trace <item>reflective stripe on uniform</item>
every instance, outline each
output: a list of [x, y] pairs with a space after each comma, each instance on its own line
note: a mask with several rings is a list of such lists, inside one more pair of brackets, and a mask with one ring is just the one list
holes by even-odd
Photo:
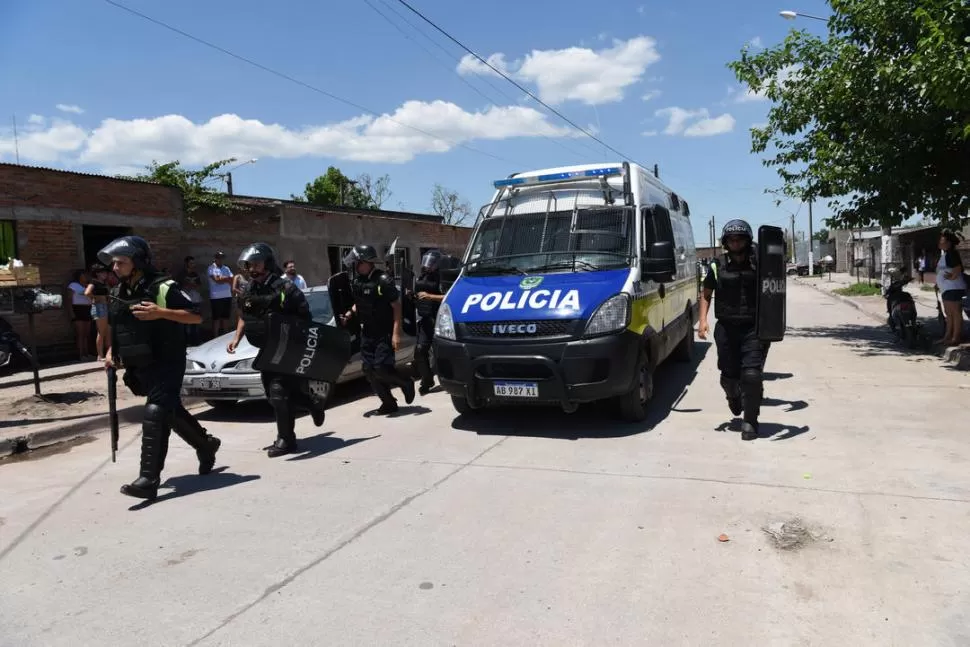
[[718, 262], [711, 263], [711, 270], [713, 273], [713, 275], [716, 282], [718, 278], [718, 272], [717, 270], [718, 264]]
[[156, 298], [156, 304], [162, 308], [167, 308], [167, 295], [171, 287], [175, 285], [174, 280], [168, 280], [160, 284]]

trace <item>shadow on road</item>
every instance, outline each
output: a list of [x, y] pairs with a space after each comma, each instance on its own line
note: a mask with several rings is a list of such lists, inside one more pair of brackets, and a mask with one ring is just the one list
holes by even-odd
[[894, 337], [887, 327], [871, 326], [851, 324], [845, 324], [836, 326], [817, 326], [802, 328], [793, 327], [788, 329], [786, 333], [786, 338], [822, 339], [826, 338], [836, 340], [860, 356], [869, 357], [899, 356], [912, 361], [917, 361], [929, 355], [926, 349], [919, 348], [912, 350], [908, 349]]
[[763, 381], [774, 381], [793, 378], [794, 374], [792, 373], [785, 373], [763, 372]]
[[318, 457], [353, 445], [380, 437], [380, 435], [362, 438], [356, 438], [348, 440], [333, 436], [333, 432], [325, 432], [318, 435], [299, 440], [299, 453], [285, 460], [288, 461], [298, 461]]
[[712, 343], [696, 340], [694, 346], [694, 358], [690, 364], [681, 364], [671, 360], [661, 364], [655, 375], [654, 397], [650, 404], [647, 419], [638, 423], [623, 423], [612, 420], [616, 407], [608, 401], [584, 405], [574, 414], [566, 414], [556, 407], [520, 406], [478, 410], [471, 415], [461, 415], [453, 420], [452, 429], [463, 431], [471, 431], [481, 435], [497, 435], [572, 440], [583, 438], [620, 438], [651, 431], [671, 413], [697, 413], [700, 409], [681, 409], [677, 408], [697, 374], [698, 367], [710, 349]]
[[[772, 441], [787, 440], [811, 431], [809, 426], [796, 426], [770, 422], [760, 422], [759, 427], [759, 439], [771, 439]], [[740, 418], [735, 418], [730, 421], [725, 422], [716, 427], [714, 431], [723, 432], [740, 432], [742, 421]]]
[[216, 490], [260, 479], [260, 475], [243, 475], [227, 472], [228, 467], [218, 467], [207, 475], [186, 475], [168, 478], [161, 487], [174, 489], [158, 497], [153, 501], [144, 501], [129, 507], [130, 512], [143, 509], [151, 505], [190, 494]]

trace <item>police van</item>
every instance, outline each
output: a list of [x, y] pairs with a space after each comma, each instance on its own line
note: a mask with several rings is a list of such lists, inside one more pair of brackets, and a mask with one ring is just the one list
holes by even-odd
[[671, 355], [685, 361], [691, 360], [698, 298], [697, 260], [688, 204], [642, 166], [626, 163], [570, 166], [519, 173], [495, 182], [494, 200], [482, 208], [458, 272], [437, 315], [433, 348], [436, 373], [458, 412], [464, 415], [486, 406], [528, 402], [557, 405], [573, 413], [581, 403], [611, 399], [620, 418], [631, 422], [644, 420], [653, 391], [654, 370]]

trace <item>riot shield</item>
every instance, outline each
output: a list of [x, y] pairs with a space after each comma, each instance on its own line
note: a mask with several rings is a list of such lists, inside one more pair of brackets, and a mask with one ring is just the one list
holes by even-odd
[[758, 267], [757, 319], [757, 335], [760, 340], [768, 342], [783, 341], [786, 329], [786, 289], [787, 285], [786, 260], [786, 243], [783, 230], [776, 226], [762, 225], [758, 231], [757, 259]]
[[411, 267], [403, 267], [402, 271], [400, 292], [402, 301], [402, 329], [404, 333], [410, 336], [416, 336], [417, 328], [416, 297], [414, 293], [415, 278]]
[[346, 271], [331, 276], [328, 282], [328, 292], [337, 326], [343, 327], [352, 335], [356, 335], [359, 331], [359, 323], [356, 317], [346, 323], [342, 323], [340, 317], [351, 309], [354, 304], [350, 274]]
[[460, 273], [460, 259], [453, 256], [446, 256], [447, 264], [443, 258], [441, 265], [441, 269], [439, 273], [442, 294], [446, 294], [451, 287], [457, 280]]
[[319, 322], [308, 321], [272, 312], [267, 319], [268, 334], [265, 345], [260, 350], [253, 364], [256, 370], [331, 383], [336, 382], [351, 358], [351, 335], [344, 329]]

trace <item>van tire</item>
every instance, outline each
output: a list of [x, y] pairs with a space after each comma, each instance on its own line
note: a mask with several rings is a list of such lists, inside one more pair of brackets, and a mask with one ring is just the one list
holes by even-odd
[[654, 385], [654, 369], [645, 352], [641, 351], [636, 367], [634, 383], [630, 391], [616, 398], [619, 418], [623, 421], [631, 423], [641, 422], [647, 418], [649, 404], [653, 397]]
[[673, 352], [673, 356], [676, 361], [684, 363], [689, 363], [693, 361], [694, 355], [694, 334], [692, 312], [689, 306], [684, 314], [687, 320], [686, 333]]
[[451, 401], [454, 408], [459, 415], [472, 415], [475, 413], [476, 409], [471, 406], [466, 397], [462, 396], [457, 396], [451, 395]]

